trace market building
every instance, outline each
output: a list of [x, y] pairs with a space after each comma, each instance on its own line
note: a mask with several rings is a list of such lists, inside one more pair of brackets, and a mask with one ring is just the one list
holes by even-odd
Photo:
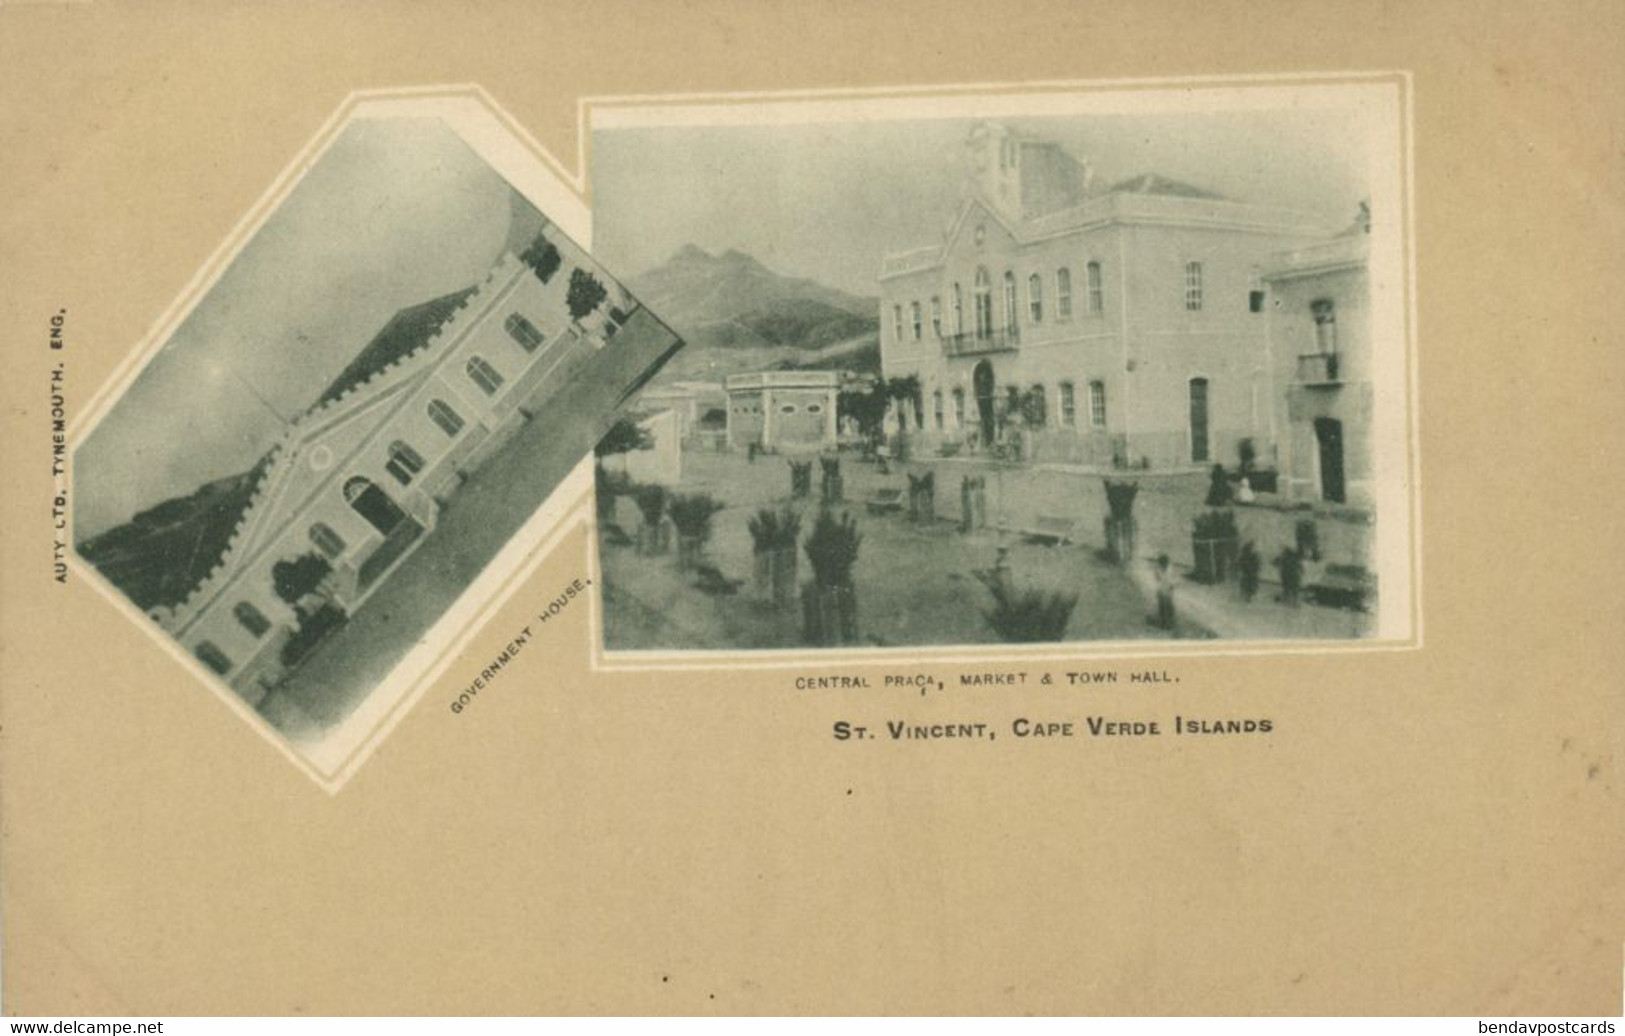
[[838, 440], [837, 403], [841, 376], [835, 371], [791, 371], [756, 372], [729, 376], [725, 383], [727, 395], [727, 441], [731, 449], [746, 450], [753, 444], [769, 452], [805, 452], [836, 448]]

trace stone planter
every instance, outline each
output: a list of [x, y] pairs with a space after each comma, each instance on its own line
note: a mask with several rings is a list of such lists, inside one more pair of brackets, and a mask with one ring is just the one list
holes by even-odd
[[985, 527], [987, 523], [986, 480], [984, 476], [964, 476], [961, 486], [961, 507], [960, 532], [966, 533]]
[[836, 472], [835, 474], [825, 474], [822, 480], [821, 487], [822, 498], [824, 503], [829, 504], [844, 502], [844, 477]]
[[791, 480], [791, 498], [800, 499], [809, 496], [811, 491], [811, 461], [803, 464], [792, 461], [789, 463]]
[[1194, 577], [1197, 581], [1212, 585], [1224, 582], [1235, 567], [1235, 559], [1238, 548], [1237, 540], [1231, 538], [1217, 539], [1206, 539], [1193, 537]]
[[647, 556], [657, 556], [666, 554], [670, 551], [671, 528], [668, 522], [661, 520], [656, 522], [646, 522], [639, 528], [637, 546], [638, 553]]
[[815, 646], [851, 645], [858, 643], [857, 605], [854, 587], [849, 583], [822, 586], [814, 582], [803, 585], [802, 596], [804, 627], [804, 638], [807, 644]]
[[909, 517], [912, 522], [921, 523], [929, 523], [935, 520], [934, 473], [929, 472], [917, 478], [913, 474], [909, 476], [910, 487], [909, 498]]
[[677, 562], [679, 571], [691, 571], [698, 567], [704, 554], [705, 540], [701, 535], [679, 533], [677, 537]]
[[797, 577], [798, 557], [795, 545], [788, 547], [760, 552], [754, 555], [754, 588], [756, 598], [780, 608], [794, 600]]
[[1122, 517], [1107, 516], [1104, 521], [1105, 538], [1107, 554], [1112, 561], [1120, 565], [1127, 565], [1134, 559], [1137, 535], [1137, 522], [1132, 516]]

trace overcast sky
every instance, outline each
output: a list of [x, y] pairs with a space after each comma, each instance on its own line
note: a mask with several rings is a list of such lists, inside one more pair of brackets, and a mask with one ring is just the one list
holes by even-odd
[[167, 498], [190, 493], [204, 482], [250, 468], [283, 433], [283, 420], [301, 413], [397, 310], [474, 284], [482, 279], [504, 247], [514, 194], [509, 186], [438, 120], [382, 119], [356, 122], [344, 131], [256, 235], [75, 455], [76, 535], [92, 536]]
[[[782, 125], [609, 129], [594, 134], [592, 159], [595, 250], [604, 264], [631, 277], [663, 262], [688, 242], [714, 253], [733, 248], [749, 253], [772, 268], [865, 295], [876, 294], [875, 276], [883, 253], [939, 243], [963, 196], [963, 147], [973, 120], [924, 119], [908, 121]], [[1102, 187], [1150, 171], [1244, 201], [1267, 202], [1304, 210], [1338, 228], [1352, 221], [1359, 201], [1366, 196], [1364, 142], [1353, 118], [1337, 109], [1189, 114], [1101, 115], [1006, 119], [1005, 123], [1063, 144], [1073, 156], [1090, 162]]]

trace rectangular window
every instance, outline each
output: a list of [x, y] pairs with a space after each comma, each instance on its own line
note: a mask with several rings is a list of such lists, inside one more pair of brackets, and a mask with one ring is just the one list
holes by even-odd
[[944, 400], [943, 394], [940, 389], [934, 392], [934, 417], [936, 429], [940, 431], [944, 428], [945, 423]]
[[1069, 381], [1060, 382], [1060, 396], [1061, 418], [1063, 425], [1069, 427], [1075, 426], [1076, 422], [1074, 384]]
[[942, 309], [940, 296], [933, 296], [931, 299], [931, 320], [933, 335], [938, 338], [942, 338]]
[[1335, 308], [1334, 301], [1327, 299], [1319, 299], [1310, 304], [1315, 328], [1315, 351], [1321, 354], [1331, 354], [1337, 352]]
[[1056, 272], [1056, 315], [1058, 322], [1070, 319], [1072, 315], [1071, 282], [1069, 268], [1063, 267]]
[[1100, 315], [1104, 311], [1102, 271], [1100, 262], [1089, 262], [1086, 268], [1089, 313], [1093, 315]]
[[1036, 273], [1029, 276], [1029, 316], [1032, 323], [1037, 324], [1042, 322], [1043, 312], [1043, 279]]
[[911, 302], [911, 318], [912, 334], [913, 340], [918, 341], [922, 338], [922, 315], [921, 304], [917, 301]]
[[894, 305], [894, 341], [901, 343], [904, 337], [903, 322], [903, 310], [901, 304]]
[[1092, 427], [1099, 430], [1104, 430], [1107, 426], [1106, 393], [1104, 382], [1098, 380], [1090, 382], [1090, 418]]
[[1203, 307], [1203, 270], [1201, 262], [1188, 262], [1186, 266], [1185, 285], [1185, 310], [1190, 311], [1200, 311]]

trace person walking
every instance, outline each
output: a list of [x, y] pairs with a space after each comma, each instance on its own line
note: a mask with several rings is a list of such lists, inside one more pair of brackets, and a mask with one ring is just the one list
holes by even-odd
[[1173, 631], [1176, 627], [1174, 595], [1176, 585], [1169, 555], [1163, 552], [1156, 560], [1156, 590], [1157, 606], [1156, 625], [1166, 630]]

